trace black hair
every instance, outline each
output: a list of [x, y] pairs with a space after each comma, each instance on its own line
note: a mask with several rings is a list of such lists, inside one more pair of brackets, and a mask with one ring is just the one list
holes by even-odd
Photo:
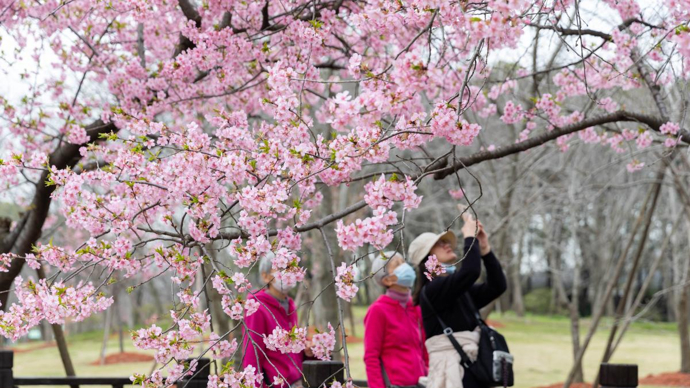
[[417, 274], [412, 294], [413, 301], [414, 305], [420, 305], [421, 295], [421, 290], [430, 282], [424, 273], [425, 265], [430, 255], [427, 255], [415, 268]]

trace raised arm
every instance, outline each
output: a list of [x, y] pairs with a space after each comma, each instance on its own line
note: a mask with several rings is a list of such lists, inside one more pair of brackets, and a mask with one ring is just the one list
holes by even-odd
[[506, 278], [499, 261], [495, 256], [491, 250], [486, 255], [482, 256], [482, 260], [486, 269], [487, 277], [485, 282], [473, 285], [470, 290], [470, 294], [476, 307], [479, 309], [487, 305], [492, 301], [497, 298], [505, 292], [507, 288], [507, 283]]
[[451, 275], [437, 278], [432, 281], [425, 287], [427, 295], [431, 303], [435, 306], [443, 307], [448, 303], [453, 303], [462, 292], [467, 292], [478, 279], [481, 273], [481, 257], [478, 242], [472, 237], [468, 237], [464, 239], [464, 251], [465, 255], [462, 261], [461, 268]]

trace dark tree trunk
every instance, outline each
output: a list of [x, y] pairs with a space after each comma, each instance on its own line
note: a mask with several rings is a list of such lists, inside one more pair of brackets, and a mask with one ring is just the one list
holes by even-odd
[[[334, 278], [335, 274], [332, 273], [328, 255], [322, 235], [318, 231], [312, 235], [317, 239], [314, 245], [319, 245], [324, 248], [319, 250], [319, 256], [314, 258], [315, 261], [320, 261], [319, 281], [318, 289], [314, 290], [316, 293], [320, 292], [323, 288], [329, 285], [327, 289], [321, 294], [320, 301], [321, 311], [318, 312], [316, 324], [321, 329], [325, 329], [328, 322], [331, 323], [335, 329], [338, 325], [337, 296], [335, 292]], [[323, 189], [323, 200], [321, 205], [323, 210], [328, 214], [332, 213], [335, 209], [338, 193], [336, 188], [329, 188]], [[332, 226], [325, 226], [323, 230], [328, 240], [331, 247], [338, 247], [335, 231]], [[342, 252], [338, 249], [333, 249], [333, 258], [336, 269], [343, 261]], [[342, 335], [336, 335], [336, 349], [342, 348]], [[342, 355], [338, 352], [333, 352], [333, 360], [342, 361]], [[339, 333], [338, 329], [335, 330]]]
[[519, 237], [517, 254], [514, 260], [510, 260], [513, 264], [510, 271], [511, 275], [513, 292], [512, 295], [512, 308], [519, 317], [523, 317], [525, 312], [524, 306], [523, 293], [521, 282], [521, 277], [520, 270], [522, 262], [523, 251], [523, 245], [525, 234], [525, 228], [522, 228]]
[[[49, 211], [52, 199], [51, 195], [55, 189], [54, 185], [47, 186], [48, 172], [44, 172], [35, 185], [34, 197], [28, 211], [17, 224], [13, 231], [0, 240], [0, 253], [7, 253], [11, 252], [21, 256], [31, 252], [32, 247], [37, 243], [41, 235], [43, 226]], [[69, 167], [74, 167], [81, 158], [79, 151], [80, 145], [70, 144], [65, 144], [49, 155], [49, 164], [59, 170]], [[20, 259], [14, 259], [7, 272], [0, 273], [0, 308], [5, 309], [7, 305], [8, 296], [14, 280], [19, 274], [26, 260]], [[85, 128], [90, 138], [88, 142], [97, 142], [101, 133], [117, 132], [118, 128], [112, 123], [105, 124], [100, 119]]]
[[678, 321], [678, 329], [680, 338], [681, 356], [681, 366], [680, 371], [683, 373], [690, 373], [690, 334], [688, 325], [689, 325], [690, 304], [688, 298], [688, 293], [690, 292], [690, 288], [686, 284], [683, 289], [679, 299], [677, 311]]

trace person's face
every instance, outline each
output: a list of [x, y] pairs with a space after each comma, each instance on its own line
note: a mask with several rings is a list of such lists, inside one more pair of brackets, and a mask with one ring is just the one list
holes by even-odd
[[437, 242], [432, 248], [429, 255], [435, 255], [440, 263], [449, 264], [457, 260], [457, 255], [453, 249], [450, 242], [442, 239]]
[[397, 276], [393, 274], [396, 268], [397, 268], [404, 263], [404, 259], [400, 255], [396, 255], [392, 258], [390, 258], [388, 263], [385, 268], [387, 275], [381, 280], [386, 287], [390, 287], [396, 284], [398, 280]]
[[262, 273], [261, 276], [263, 283], [269, 285], [274, 278], [274, 274], [275, 270], [272, 270], [271, 273]]

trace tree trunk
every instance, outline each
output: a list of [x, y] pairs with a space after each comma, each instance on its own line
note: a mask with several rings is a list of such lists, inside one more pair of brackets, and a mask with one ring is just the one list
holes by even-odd
[[123, 324], [122, 323], [122, 319], [118, 319], [117, 321], [118, 329], [118, 339], [120, 343], [120, 353], [124, 353], [125, 351], [125, 344], [124, 333], [125, 329]]
[[165, 305], [155, 285], [155, 279], [148, 283], [151, 290], [152, 295], [154, 298], [154, 305], [156, 309], [156, 311], [160, 318], [167, 314], [166, 313], [165, 309]]
[[551, 282], [552, 292], [550, 311], [553, 314], [558, 312], [562, 306], [566, 306], [568, 303], [567, 295], [563, 284], [561, 267], [560, 262], [563, 226], [562, 214], [558, 211], [552, 213], [551, 231], [551, 235], [547, 243], [547, 260]]
[[[663, 274], [662, 285], [663, 289], [669, 289], [673, 287], [674, 271], [673, 265], [674, 255], [672, 251], [664, 262], [662, 274]], [[666, 306], [665, 310], [666, 312], [666, 322], [672, 322], [677, 321], [676, 316], [676, 310], [675, 306], [677, 306], [675, 295], [676, 294], [672, 292], [666, 294], [664, 298]]]
[[[62, 326], [58, 324], [52, 324], [53, 333], [55, 338], [56, 342], [61, 358], [65, 372], [67, 377], [76, 376], [75, 370], [69, 353], [67, 344]], [[46, 279], [45, 273], [43, 267], [40, 267], [36, 270], [38, 279]], [[72, 385], [71, 388], [79, 388], [79, 385]]]
[[[573, 365], [564, 384], [564, 388], [569, 388], [577, 373], [579, 363], [581, 363], [588, 346], [596, 331], [606, 306], [606, 302], [611, 297], [613, 290], [622, 271], [628, 252], [634, 241], [634, 238], [647, 213], [647, 205], [652, 197], [654, 197], [651, 207], [648, 214], [651, 217], [656, 206], [660, 185], [658, 182], [650, 190], [641, 208], [641, 210], [627, 244], [616, 263], [616, 267], [613, 272], [613, 275], [608, 282], [606, 291], [603, 296], [602, 305], [593, 315], [591, 324], [587, 334]], [[657, 178], [664, 176], [665, 166], [661, 166], [657, 174]], [[646, 223], [652, 222], [648, 217]]]
[[[501, 199], [500, 204], [501, 214], [509, 216], [512, 210], [512, 201], [518, 177], [518, 172], [519, 155], [516, 154], [508, 159], [511, 164], [511, 175], [512, 179], [508, 182], [508, 189], [505, 195]], [[499, 246], [498, 251], [499, 255], [498, 258], [501, 262], [504, 268], [508, 269], [510, 267], [512, 246], [512, 234], [510, 233], [511, 225], [511, 219], [507, 219], [501, 229], [501, 234], [498, 241]], [[507, 291], [497, 301], [499, 304], [499, 310], [501, 313], [505, 312], [513, 299], [512, 293], [515, 286], [508, 285]], [[509, 283], [512, 277], [507, 278]]]
[[356, 337], [356, 327], [352, 305], [352, 303], [347, 303], [345, 309], [346, 313], [346, 317], [348, 318], [350, 325], [350, 335], [354, 337]]
[[[579, 223], [578, 214], [571, 208], [571, 224], [572, 222], [571, 234], [574, 241], [573, 248], [573, 256], [575, 259], [575, 267], [574, 269], [571, 296], [568, 306], [569, 310], [569, 315], [571, 326], [571, 335], [573, 351], [573, 359], [575, 363], [576, 372], [573, 378], [573, 382], [578, 383], [584, 382], [584, 377], [582, 360], [578, 361], [577, 356], [580, 351], [581, 344], [579, 331], [580, 329], [579, 321], [580, 317], [579, 310], [581, 275], [583, 264], [581, 258], [583, 254], [583, 247], [578, 235], [579, 231]], [[571, 185], [571, 199], [575, 199], [572, 191], [573, 187]], [[577, 250], [578, 246], [580, 249], [580, 256], [578, 259]]]
[[[319, 259], [321, 268], [319, 281], [320, 286], [316, 293], [320, 292], [322, 288], [329, 284], [331, 285], [322, 293], [320, 298], [322, 310], [317, 325], [321, 328], [326, 328], [327, 323], [331, 323], [335, 329], [339, 322], [337, 308], [338, 304], [334, 281], [334, 275], [332, 272], [327, 251], [324, 248], [319, 258], [315, 257], [315, 261]], [[337, 188], [329, 188], [322, 190], [323, 196], [322, 207], [328, 214], [334, 211], [338, 193], [336, 192]], [[331, 247], [337, 247], [337, 240], [333, 226], [325, 226], [323, 231]], [[333, 252], [333, 258], [336, 268], [343, 262], [342, 251], [336, 248]], [[341, 335], [336, 335], [336, 350], [341, 348], [343, 339]], [[343, 360], [340, 352], [333, 351], [333, 359], [337, 361]], [[317, 230], [318, 235], [316, 243], [324, 247], [325, 243]]]
[[569, 307], [570, 313], [571, 335], [573, 350], [573, 354], [575, 365], [575, 373], [573, 379], [574, 384], [584, 382], [584, 376], [582, 362], [581, 358], [578, 362], [578, 355], [581, 350], [579, 329], [580, 331], [579, 319], [580, 319], [578, 307], [579, 295], [575, 290]]
[[[610, 359], [613, 353], [612, 347], [621, 319], [625, 313], [625, 308], [630, 295], [631, 288], [635, 278], [647, 239], [651, 222], [656, 206], [662, 186], [661, 181], [663, 180], [665, 168], [657, 176], [657, 183], [653, 186], [654, 194], [651, 206], [646, 218], [645, 225], [641, 235], [637, 251], [634, 258], [633, 265], [629, 272], [625, 285], [624, 291], [616, 309], [615, 318], [609, 336], [602, 361], [602, 363], [607, 363]], [[599, 374], [597, 374], [592, 387], [598, 388]]]
[[515, 259], [510, 261], [514, 263], [511, 270], [512, 285], [513, 289], [512, 300], [512, 309], [516, 312], [517, 316], [522, 317], [524, 316], [525, 311], [524, 307], [523, 292], [521, 284], [521, 276], [520, 272], [523, 254], [522, 252], [526, 228], [521, 228], [518, 243], [518, 250]]
[[[66, 376], [70, 377], [77, 376], [69, 354], [67, 345], [62, 326], [57, 324], [52, 324], [53, 331], [64, 368], [65, 370]], [[79, 388], [79, 385], [72, 385], [71, 388]]]
[[622, 320], [623, 322], [623, 326], [617, 340], [612, 349], [612, 353], [618, 348], [633, 319], [633, 315], [641, 303], [647, 291], [662, 260], [666, 255], [667, 249], [674, 234], [683, 216], [682, 212], [678, 216], [672, 227], [671, 231], [665, 238], [660, 249], [659, 248], [657, 256], [652, 264], [646, 277], [643, 282], [641, 287], [638, 292], [637, 296], [631, 306]]
[[690, 310], [689, 306], [688, 295], [690, 288], [687, 284], [682, 287], [682, 292], [679, 299], [677, 308], [678, 324], [678, 329], [680, 338], [681, 356], [681, 367], [680, 369], [681, 373], [690, 373], [690, 334], [688, 326], [690, 324], [689, 319]]
[[105, 360], [107, 348], [107, 345], [110, 333], [110, 329], [112, 318], [112, 306], [106, 310], [105, 320], [104, 325], [104, 332], [102, 345], [100, 357], [100, 365], [105, 365]]
[[690, 334], [688, 325], [690, 324], [690, 302], [688, 299], [688, 295], [690, 291], [690, 260], [686, 260], [685, 267], [685, 274], [683, 278], [684, 284], [681, 288], [681, 292], [678, 298], [677, 310], [678, 324], [678, 329], [680, 338], [681, 356], [681, 366], [680, 371], [683, 373], [690, 373]]

